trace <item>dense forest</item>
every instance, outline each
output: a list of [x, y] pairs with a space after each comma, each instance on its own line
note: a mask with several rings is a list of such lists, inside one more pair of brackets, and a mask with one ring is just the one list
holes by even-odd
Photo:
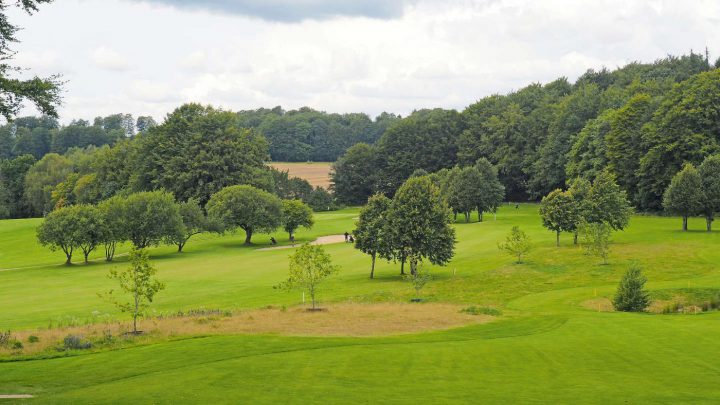
[[[405, 118], [385, 113], [372, 120], [365, 114], [330, 114], [306, 108], [290, 111], [277, 108], [235, 112], [194, 104], [182, 105], [158, 124], [151, 118], [117, 114], [88, 121], [76, 120], [62, 127], [54, 117], [22, 117], [0, 127], [0, 217], [13, 218], [44, 215], [56, 207], [78, 203], [96, 203], [116, 195], [162, 189], [173, 193], [180, 202], [196, 198], [203, 207], [212, 194], [231, 184], [248, 184], [287, 198], [299, 198], [317, 209], [331, 209], [338, 204], [362, 204], [377, 191], [390, 196], [417, 170], [432, 173], [445, 169], [473, 166], [482, 158], [494, 165], [508, 201], [535, 200], [581, 176], [591, 182], [603, 170], [612, 174], [638, 210], [660, 211], [664, 192], [673, 176], [687, 163], [699, 165], [704, 158], [720, 151], [720, 70], [710, 64], [706, 55], [692, 53], [679, 57], [668, 57], [649, 64], [633, 63], [614, 70], [589, 70], [572, 83], [563, 77], [547, 84], [533, 84], [508, 94], [486, 96], [462, 111], [438, 109], [417, 110]], [[337, 159], [333, 174], [333, 194], [265, 166], [267, 161], [324, 161]]]
[[333, 177], [336, 196], [342, 203], [361, 204], [373, 193], [380, 192], [390, 195], [417, 169], [433, 172], [443, 168], [472, 165], [480, 158], [485, 158], [495, 165], [510, 201], [535, 200], [558, 188], [565, 188], [570, 179], [582, 177], [592, 181], [598, 173], [606, 169], [612, 173], [637, 209], [660, 210], [662, 203], [662, 196], [672, 177], [685, 162], [700, 164], [705, 157], [720, 151], [720, 71], [709, 63], [707, 56], [692, 53], [681, 57], [668, 57], [649, 64], [632, 63], [615, 70], [589, 70], [572, 83], [563, 77], [547, 84], [534, 84], [505, 95], [492, 95], [481, 99], [461, 112], [438, 109], [417, 111], [389, 127], [376, 143], [355, 145], [335, 163]]
[[264, 135], [269, 144], [269, 153], [272, 161], [300, 162], [304, 161], [325, 162], [334, 162], [350, 147], [358, 143], [374, 143], [385, 131], [388, 126], [401, 118], [393, 114], [383, 113], [372, 120], [365, 114], [360, 113], [342, 114], [330, 114], [305, 107], [298, 110], [284, 111], [280, 106], [272, 109], [262, 109], [238, 112], [240, 127], [252, 128]]

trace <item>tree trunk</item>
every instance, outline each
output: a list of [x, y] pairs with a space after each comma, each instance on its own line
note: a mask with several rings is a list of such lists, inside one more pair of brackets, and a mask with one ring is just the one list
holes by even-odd
[[479, 221], [479, 222], [483, 222], [483, 212], [479, 210], [478, 209]]
[[465, 222], [468, 223], [470, 222], [470, 214], [471, 213], [467, 212], [465, 214]]
[[405, 275], [404, 268], [405, 263], [406, 259], [404, 257], [401, 261], [401, 273], [399, 274], [404, 275]]
[[66, 265], [71, 265], [72, 256], [73, 252], [71, 248], [70, 250], [64, 250], [64, 252], [66, 255]]
[[371, 268], [370, 279], [373, 279], [374, 277], [374, 270], [376, 258], [376, 253], [373, 253], [372, 256], [372, 263]]
[[688, 218], [687, 216], [683, 216], [683, 222], [682, 229], [683, 231], [687, 231], [688, 229]]
[[90, 253], [90, 251], [84, 251], [84, 263], [87, 264], [89, 263], [88, 257]]
[[578, 243], [578, 231], [575, 231], [574, 234], [574, 245], [577, 245]]
[[246, 238], [244, 244], [246, 245], [250, 245], [252, 244], [251, 240], [252, 236], [252, 229], [245, 229], [246, 234]]
[[137, 334], [137, 319], [139, 311], [139, 299], [137, 291], [136, 291], [134, 295], [135, 301], [135, 309], [133, 315], [133, 334]]
[[453, 211], [454, 219], [454, 221], [457, 221], [457, 215], [458, 215], [457, 211]]
[[556, 231], [556, 246], [559, 247], [560, 245], [560, 231]]
[[111, 262], [113, 260], [115, 252], [116, 242], [105, 243], [106, 260], [107, 262]]
[[711, 232], [712, 230], [712, 223], [714, 219], [713, 217], [709, 216], [707, 216], [706, 219], [706, 224], [707, 232]]
[[410, 261], [411, 275], [414, 276], [418, 275], [417, 274], [417, 259], [416, 259], [412, 257], [411, 256]]
[[185, 245], [184, 241], [183, 243], [179, 243], [177, 244], [178, 248], [177, 252], [180, 253], [182, 253], [184, 245]]

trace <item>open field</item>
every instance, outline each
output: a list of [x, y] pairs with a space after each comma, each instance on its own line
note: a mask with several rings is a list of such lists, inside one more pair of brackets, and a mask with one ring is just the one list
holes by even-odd
[[[184, 319], [145, 322], [176, 322], [176, 331], [153, 339], [140, 338], [109, 350], [46, 352], [36, 359], [0, 362], [0, 394], [33, 394], [36, 403], [98, 402], [180, 403], [184, 402], [235, 403], [460, 402], [496, 402], [649, 403], [714, 403], [720, 393], [717, 382], [720, 323], [720, 311], [690, 315], [630, 314], [607, 311], [607, 300], [614, 292], [620, 276], [632, 261], [642, 265], [652, 294], [665, 300], [678, 294], [705, 294], [720, 291], [720, 232], [705, 234], [703, 219], [691, 219], [691, 232], [679, 232], [680, 219], [636, 216], [627, 231], [614, 234], [609, 266], [573, 247], [571, 235], [563, 235], [561, 248], [554, 247], [554, 233], [542, 229], [535, 205], [522, 205], [519, 210], [503, 206], [494, 221], [490, 214], [483, 223], [457, 224], [457, 255], [446, 268], [429, 267], [436, 278], [422, 292], [430, 303], [406, 304], [414, 292], [398, 275], [398, 265], [381, 262], [376, 270], [377, 280], [368, 280], [369, 258], [343, 243], [325, 246], [342, 271], [322, 286], [319, 299], [329, 307], [326, 313], [305, 314], [297, 310], [302, 298], [298, 292], [280, 292], [271, 287], [286, 278], [288, 250], [263, 250], [270, 235], [258, 235], [256, 247], [242, 247], [243, 235], [216, 236], [204, 235], [190, 240], [184, 254], [176, 254], [173, 247], [154, 248], [151, 254], [168, 289], [159, 293], [153, 307], [158, 315], [203, 308], [232, 312], [230, 318], [188, 324]], [[44, 327], [64, 325], [82, 331], [86, 322], [100, 323], [127, 319], [96, 294], [115, 287], [106, 276], [111, 267], [128, 265], [121, 256], [117, 263], [62, 266], [63, 255], [37, 247], [33, 238], [37, 219], [0, 222], [0, 329], [30, 332]], [[316, 215], [315, 229], [297, 232], [299, 242], [352, 230], [356, 208]], [[535, 246], [525, 264], [517, 265], [496, 247], [514, 224], [529, 232]], [[385, 312], [397, 313], [397, 324], [422, 322], [439, 315], [450, 318], [445, 330], [407, 329], [386, 330], [388, 337], [362, 331], [390, 324]], [[503, 315], [490, 318], [454, 313], [470, 305], [501, 308]], [[288, 237], [279, 232], [275, 235], [282, 245]], [[316, 317], [311, 323], [304, 315]]]
[[330, 185], [330, 174], [332, 163], [330, 162], [272, 162], [268, 164], [274, 168], [283, 171], [288, 170], [291, 177], [298, 177], [307, 180], [312, 186], [319, 186], [328, 189]]

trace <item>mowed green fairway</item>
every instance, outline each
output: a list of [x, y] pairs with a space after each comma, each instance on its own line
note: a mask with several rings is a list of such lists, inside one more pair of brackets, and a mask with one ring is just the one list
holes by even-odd
[[[453, 402], [676, 403], [716, 403], [719, 396], [720, 312], [691, 315], [662, 315], [597, 312], [583, 305], [584, 301], [613, 294], [620, 276], [632, 261], [641, 264], [652, 291], [675, 289], [720, 289], [720, 232], [706, 234], [701, 218], [690, 222], [691, 232], [681, 233], [679, 219], [635, 216], [628, 231], [616, 233], [608, 267], [571, 244], [571, 235], [563, 235], [563, 247], [554, 247], [554, 235], [541, 227], [536, 205], [523, 205], [520, 210], [504, 206], [494, 221], [490, 214], [483, 223], [457, 224], [458, 245], [455, 259], [445, 268], [430, 267], [436, 278], [424, 292], [430, 301], [497, 306], [506, 314], [496, 322], [446, 331], [402, 336], [367, 338], [296, 337], [261, 335], [190, 337], [144, 346], [52, 359], [0, 363], [0, 394], [34, 394], [38, 403], [98, 402], [179, 403], [186, 402], [227, 403], [383, 403]], [[52, 322], [122, 316], [96, 295], [114, 287], [106, 275], [111, 266], [126, 266], [121, 257], [116, 264], [97, 263], [64, 267], [62, 254], [52, 254], [34, 245], [35, 220], [0, 222], [0, 269], [35, 266], [17, 270], [0, 270], [0, 329], [18, 330], [46, 326]], [[278, 292], [271, 287], [286, 277], [288, 250], [264, 251], [241, 246], [242, 235], [219, 237], [207, 235], [190, 241], [184, 254], [175, 254], [171, 246], [153, 250], [153, 258], [168, 289], [160, 293], [154, 306], [158, 313], [197, 308], [237, 309], [299, 304], [299, 293]], [[398, 265], [382, 263], [376, 271], [378, 279], [368, 280], [369, 259], [345, 243], [326, 247], [342, 272], [322, 287], [321, 301], [406, 301], [412, 294], [409, 286], [398, 278]], [[496, 247], [514, 224], [528, 232], [536, 245], [526, 264], [516, 265]], [[318, 215], [315, 229], [297, 235], [306, 240], [351, 230], [357, 209]], [[269, 236], [259, 234], [256, 242], [263, 245]]]

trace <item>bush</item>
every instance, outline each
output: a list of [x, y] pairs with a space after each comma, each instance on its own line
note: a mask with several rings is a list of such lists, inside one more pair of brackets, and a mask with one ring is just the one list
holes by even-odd
[[14, 349], [22, 349], [23, 347], [23, 346], [22, 342], [18, 341], [19, 340], [14, 340], [11, 345], [11, 348]]
[[30, 343], [35, 343], [39, 342], [39, 337], [38, 337], [34, 335], [30, 335], [27, 340]]
[[498, 309], [490, 307], [471, 306], [461, 310], [460, 312], [465, 313], [472, 315], [483, 315], [498, 316], [502, 315], [502, 311]]
[[69, 350], [77, 350], [88, 349], [92, 347], [92, 344], [88, 342], [83, 342], [82, 337], [77, 335], [69, 335], [64, 338], [63, 345], [64, 349]]
[[0, 347], [7, 347], [10, 342], [10, 338], [11, 334], [9, 330], [5, 332], [0, 332]]
[[642, 312], [648, 307], [650, 300], [647, 293], [644, 289], [646, 278], [642, 276], [640, 268], [636, 266], [632, 266], [624, 275], [619, 285], [613, 304], [616, 310], [628, 312]]

